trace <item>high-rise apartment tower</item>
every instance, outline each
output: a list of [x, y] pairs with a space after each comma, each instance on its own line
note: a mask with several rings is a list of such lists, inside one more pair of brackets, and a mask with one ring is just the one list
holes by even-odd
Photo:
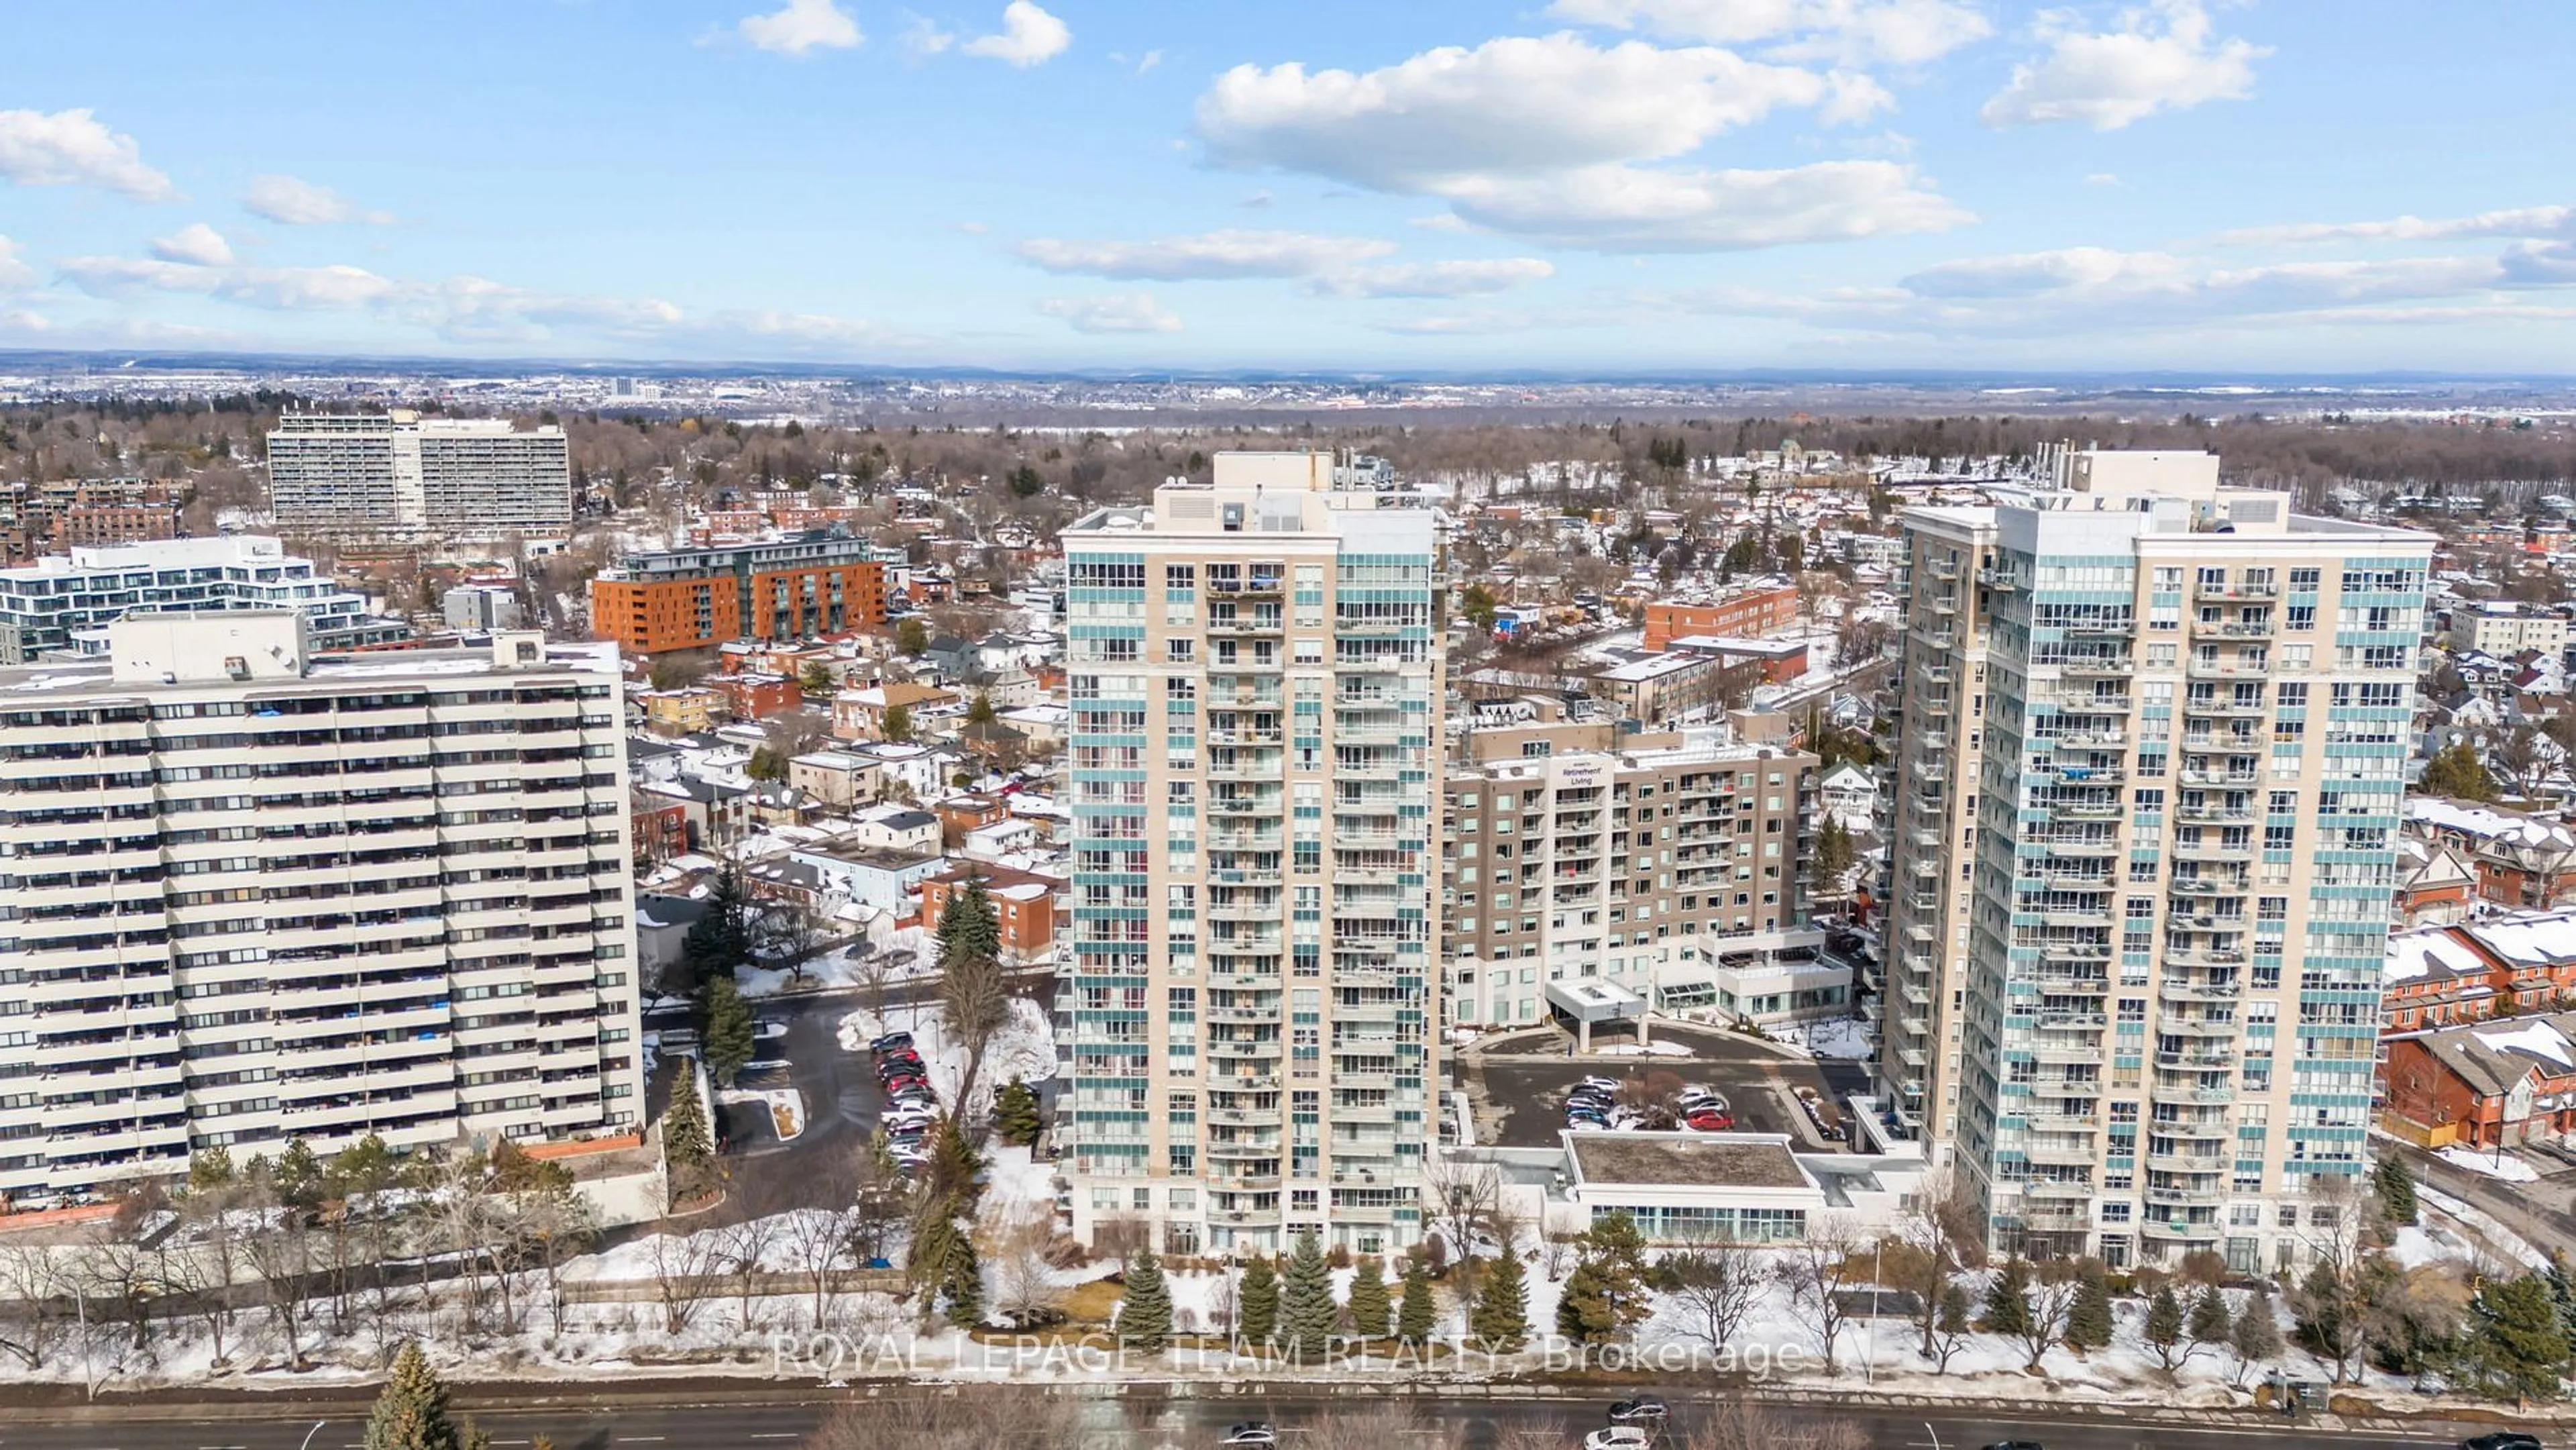
[[1078, 1235], [1146, 1233], [1178, 1253], [1278, 1248], [1303, 1229], [1359, 1251], [1381, 1251], [1419, 1238], [1424, 1158], [1436, 1136], [1438, 1039], [1432, 1023], [1439, 923], [1436, 864], [1443, 687], [1435, 516], [1316, 454], [1219, 454], [1212, 486], [1166, 485], [1149, 507], [1097, 510], [1066, 532], [1075, 868], [1073, 960], [1058, 1002], [1070, 1022], [1071, 1083], [1058, 1108]]
[[2212, 1250], [2245, 1273], [2297, 1263], [2355, 1207], [2321, 1180], [2352, 1181], [2365, 1169], [2378, 999], [2431, 538], [2409, 531], [2292, 514], [2287, 494], [2220, 489], [2217, 458], [2206, 454], [2082, 452], [2060, 459], [2058, 486], [1997, 508], [1918, 507], [1904, 514], [1909, 580], [1881, 1077], [1897, 1121], [1950, 1158], [1985, 1208], [1997, 1246], [2034, 1253], [2096, 1253], [2118, 1266]]

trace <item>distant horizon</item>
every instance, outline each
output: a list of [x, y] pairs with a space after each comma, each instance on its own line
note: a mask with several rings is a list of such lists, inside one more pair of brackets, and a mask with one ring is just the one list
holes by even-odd
[[80, 367], [96, 373], [186, 371], [362, 373], [372, 371], [520, 376], [554, 371], [610, 378], [781, 376], [820, 381], [940, 378], [1147, 384], [1263, 381], [1390, 385], [1717, 385], [1754, 382], [1867, 385], [2006, 385], [2034, 389], [2152, 383], [2204, 391], [2238, 385], [2275, 389], [2306, 387], [2509, 385], [2576, 387], [2576, 371], [2484, 371], [2391, 368], [2329, 371], [2211, 367], [2069, 368], [2038, 364], [1967, 367], [1637, 367], [1618, 369], [1500, 367], [1483, 370], [1431, 367], [1408, 369], [1189, 365], [1045, 368], [926, 362], [916, 363], [749, 358], [708, 360], [482, 354], [471, 355], [231, 350], [46, 349], [0, 347], [0, 372]]

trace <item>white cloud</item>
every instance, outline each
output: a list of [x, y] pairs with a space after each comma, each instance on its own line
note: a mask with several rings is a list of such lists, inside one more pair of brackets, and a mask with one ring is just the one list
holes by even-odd
[[818, 49], [848, 49], [860, 46], [865, 39], [856, 21], [833, 0], [789, 0], [777, 11], [746, 16], [735, 27], [745, 43], [766, 52], [801, 58]]
[[1363, 75], [1337, 69], [1309, 72], [1301, 65], [1239, 66], [1221, 75], [1196, 104], [1196, 127], [1216, 159], [1228, 164], [1309, 172], [1385, 191], [1437, 191], [1461, 178], [1496, 173], [1526, 173], [1683, 155], [1720, 132], [1759, 120], [1781, 106], [1816, 106], [1828, 97], [1825, 79], [1807, 70], [1761, 64], [1715, 48], [1664, 49], [1634, 41], [1600, 49], [1570, 33], [1545, 38], [1498, 38], [1472, 50], [1442, 47]]
[[86, 108], [47, 113], [30, 110], [0, 110], [0, 178], [23, 185], [90, 184], [143, 201], [167, 201], [178, 195], [168, 176], [142, 162], [135, 139], [111, 131]]
[[1781, 58], [1828, 60], [1844, 64], [1920, 65], [1992, 33], [1992, 24], [1976, 7], [1947, 0], [1555, 0], [1549, 13], [1566, 20], [1728, 46], [1767, 42]]
[[2016, 66], [2010, 83], [1982, 107], [1981, 118], [1992, 127], [2075, 121], [2102, 132], [2121, 128], [2162, 111], [2188, 109], [2213, 100], [2246, 98], [2254, 85], [2253, 62], [2273, 52], [2237, 37], [2213, 41], [2210, 19], [2199, 0], [2157, 0], [2122, 13], [2118, 29], [2098, 34], [2077, 29], [2068, 11], [2042, 12], [2035, 34], [2051, 47], [2045, 56]]
[[1717, 170], [1674, 164], [1714, 137], [1785, 108], [1813, 108], [1827, 121], [1859, 120], [1889, 104], [1887, 91], [1865, 75], [1765, 64], [1716, 47], [1666, 48], [1632, 40], [1604, 48], [1567, 33], [1429, 51], [1371, 73], [1246, 65], [1222, 74], [1196, 104], [1196, 127], [1214, 160], [1233, 166], [1300, 171], [1383, 192], [1444, 198], [1466, 222], [1566, 245], [1617, 251], [1714, 250], [1936, 229], [1964, 220], [1966, 214], [1924, 187], [1913, 169], [1886, 161], [1842, 161], [1778, 171]]
[[1453, 213], [1444, 212], [1408, 219], [1407, 225], [1419, 229], [1433, 231], [1465, 231], [1470, 229], [1469, 224]]
[[1063, 52], [1070, 44], [1072, 34], [1064, 22], [1031, 0], [1011, 0], [1004, 10], [1002, 32], [967, 41], [962, 48], [965, 54], [998, 60], [1019, 68], [1033, 67]]
[[43, 315], [23, 309], [0, 312], [0, 331], [15, 333], [41, 333], [50, 330], [52, 323]]
[[182, 262], [93, 256], [68, 259], [59, 269], [64, 278], [95, 297], [122, 297], [150, 291], [201, 295], [272, 310], [342, 310], [393, 300], [402, 287], [392, 280], [355, 266], [285, 267], [211, 266]]
[[201, 222], [190, 224], [171, 236], [152, 241], [150, 249], [155, 257], [168, 261], [204, 266], [219, 266], [233, 262], [233, 254], [227, 241], [209, 225]]
[[1920, 184], [1914, 167], [1886, 161], [1848, 160], [1777, 170], [1655, 169], [1604, 165], [1545, 177], [1483, 179], [1454, 186], [1446, 194], [1467, 222], [1568, 247], [1614, 252], [1669, 252], [1735, 250], [1946, 229], [1972, 219], [1970, 214]]
[[1202, 234], [1133, 242], [1039, 238], [1020, 243], [1016, 254], [1047, 271], [1124, 280], [1164, 281], [1306, 277], [1392, 252], [1395, 244], [1378, 239], [1285, 232], [1228, 229]]
[[1574, 325], [1572, 320], [1553, 319], [1534, 313], [1485, 311], [1472, 313], [1434, 315], [1387, 319], [1376, 323], [1377, 330], [1414, 336], [1453, 336], [1492, 334], [1527, 331], [1542, 326]]
[[316, 225], [361, 222], [371, 225], [392, 225], [396, 218], [384, 211], [363, 211], [333, 189], [280, 173], [255, 176], [242, 202], [246, 209], [260, 217], [286, 225]]
[[32, 268], [19, 259], [20, 245], [8, 236], [0, 236], [0, 290], [23, 288], [33, 283], [36, 274]]
[[900, 43], [906, 54], [918, 60], [944, 54], [955, 45], [956, 37], [953, 33], [942, 29], [928, 17], [908, 12]]
[[1556, 269], [1546, 261], [1534, 257], [1443, 261], [1353, 269], [1319, 277], [1313, 285], [1316, 292], [1336, 296], [1362, 298], [1457, 298], [1495, 294], [1551, 276]]
[[2232, 245], [2281, 245], [2343, 240], [2380, 240], [2411, 241], [2469, 237], [2576, 238], [2576, 207], [2554, 205], [2491, 211], [2460, 218], [2428, 219], [2408, 215], [2382, 221], [2280, 225], [2242, 229], [2221, 234], [2218, 241]]
[[1157, 68], [1164, 58], [1164, 52], [1159, 49], [1150, 49], [1139, 58], [1134, 71], [1140, 76]]
[[1039, 312], [1064, 321], [1076, 331], [1087, 333], [1172, 333], [1182, 330], [1182, 319], [1162, 308], [1148, 293], [1131, 293], [1075, 298], [1049, 298], [1038, 303]]
[[2123, 185], [2121, 178], [2115, 173], [2105, 172], [2089, 173], [2084, 179], [2084, 184], [2088, 186], [2117, 188]]

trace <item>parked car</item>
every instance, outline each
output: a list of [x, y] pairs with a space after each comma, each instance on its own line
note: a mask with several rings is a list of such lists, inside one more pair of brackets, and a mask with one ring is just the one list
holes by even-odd
[[1620, 1424], [1592, 1432], [1583, 1440], [1584, 1450], [1643, 1450], [1651, 1444], [1652, 1438], [1648, 1431], [1640, 1425]]
[[2462, 1450], [2543, 1450], [2543, 1442], [2536, 1436], [2522, 1432], [2494, 1432], [2462, 1441]]
[[1244, 1422], [1232, 1426], [1220, 1442], [1221, 1446], [1241, 1450], [1245, 1447], [1275, 1447], [1280, 1443], [1275, 1429], [1267, 1422]]
[[910, 1033], [898, 1032], [875, 1038], [869, 1045], [870, 1052], [881, 1055], [892, 1051], [913, 1048], [914, 1040]]
[[1620, 1080], [1599, 1076], [1587, 1076], [1580, 1080], [1579, 1086], [1594, 1087], [1606, 1092], [1615, 1093], [1623, 1086]]
[[1691, 1113], [1684, 1122], [1691, 1130], [1705, 1132], [1722, 1132], [1733, 1127], [1732, 1117], [1715, 1111], [1700, 1111]]
[[1667, 1407], [1659, 1396], [1642, 1395], [1632, 1398], [1615, 1402], [1609, 1407], [1608, 1418], [1612, 1424], [1661, 1425], [1667, 1418]]
[[1693, 1088], [1683, 1092], [1676, 1100], [1677, 1106], [1687, 1112], [1705, 1107], [1723, 1112], [1729, 1110], [1728, 1100], [1722, 1095], [1704, 1088]]
[[1981, 1450], [2045, 1450], [2040, 1442], [2024, 1440], [2009, 1440], [1992, 1443]]

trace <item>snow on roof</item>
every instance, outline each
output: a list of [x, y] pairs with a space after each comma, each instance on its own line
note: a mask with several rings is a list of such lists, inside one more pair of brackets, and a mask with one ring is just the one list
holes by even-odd
[[2561, 913], [2499, 920], [2466, 928], [2471, 936], [2488, 950], [2514, 963], [2546, 963], [2576, 960], [2576, 914]]
[[2512, 1029], [2475, 1029], [2472, 1034], [2485, 1046], [2498, 1052], [2513, 1051], [2545, 1059], [2565, 1068], [2576, 1068], [2576, 1043], [2550, 1021], [2540, 1019]]
[[2410, 818], [2435, 826], [2510, 844], [2576, 846], [2576, 838], [2563, 823], [2432, 797], [2415, 797], [2407, 802]]
[[2447, 928], [2430, 928], [2425, 930], [2394, 934], [2389, 939], [2388, 953], [2383, 971], [2384, 979], [2390, 983], [2419, 980], [2439, 971], [2453, 975], [2478, 975], [2487, 969], [2473, 950], [2456, 938]]

